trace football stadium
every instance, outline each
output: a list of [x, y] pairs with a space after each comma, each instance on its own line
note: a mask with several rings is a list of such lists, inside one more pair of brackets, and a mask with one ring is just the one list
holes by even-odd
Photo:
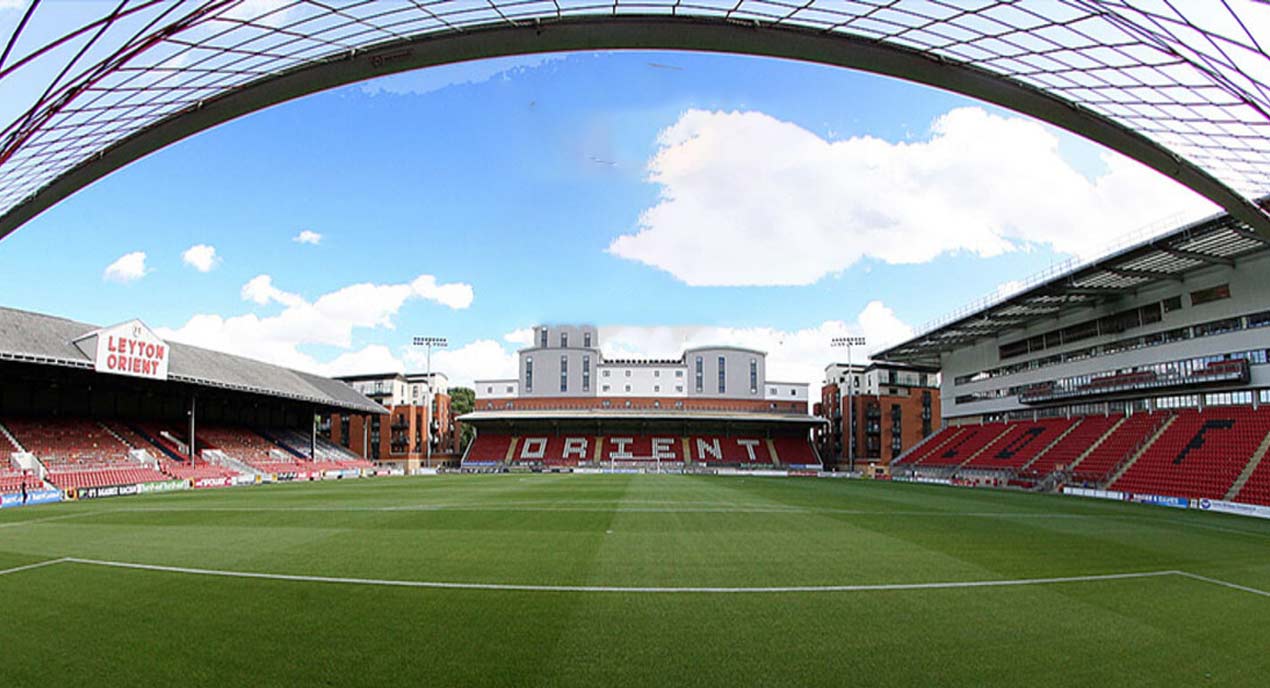
[[[1257, 2], [1159, 3], [1142, 0], [0, 2], [0, 682], [9, 685], [927, 686], [1265, 685], [1270, 674], [1270, 14]], [[440, 336], [473, 301], [469, 287], [427, 275], [388, 285], [391, 263], [412, 262], [410, 228], [372, 234], [375, 204], [410, 194], [377, 177], [385, 196], [367, 200], [341, 185], [374, 171], [353, 165], [347, 151], [299, 141], [335, 183], [306, 190], [365, 219], [368, 235], [389, 240], [335, 244], [337, 257], [295, 268], [316, 281], [337, 275], [357, 283], [311, 300], [265, 273], [249, 280], [233, 297], [284, 315], [222, 318], [191, 309], [212, 290], [198, 279], [239, 269], [209, 245], [183, 253], [185, 269], [156, 301], [125, 290], [129, 281], [166, 279], [155, 250], [102, 272], [101, 282], [61, 284], [54, 269], [79, 259], [83, 240], [67, 238], [54, 254], [14, 242], [30, 234], [104, 234], [87, 252], [117, 251], [110, 225], [134, 210], [100, 191], [209, 133], [350, 85], [489, 59], [526, 56], [543, 62], [458, 81], [491, 91], [545, 65], [563, 71], [551, 54], [717, 54], [814, 65], [912, 82], [1022, 114], [1113, 151], [1217, 209], [1068, 258], [853, 358], [834, 360], [840, 344], [864, 347], [856, 329], [808, 348], [814, 369], [826, 371], [819, 396], [789, 359], [796, 334], [748, 336], [753, 330], [713, 328], [706, 339], [542, 319], [544, 283], [623, 314], [677, 305], [665, 293], [699, 296], [706, 308], [761, 317], [800, 309], [807, 284], [681, 281], [687, 293], [641, 275], [622, 294], [556, 267], [511, 264], [510, 289], [470, 320], [502, 316], [518, 328], [464, 348], [492, 354], [465, 360], [441, 336], [414, 337], [412, 345], [389, 348], [355, 333], [395, 329], [411, 298], [441, 313], [421, 325]], [[198, 189], [254, 256], [279, 271], [324, 240], [312, 231], [273, 243], [214, 190]], [[497, 258], [524, 249], [509, 238], [444, 230], [479, 275], [510, 272]], [[168, 170], [125, 181], [143, 188], [159, 216], [184, 182]], [[425, 171], [437, 177], [535, 176], [471, 154], [472, 169]], [[922, 301], [978, 278], [919, 272]], [[529, 221], [511, 231], [563, 252], [567, 239]], [[501, 186], [480, 201], [521, 212], [532, 203]], [[272, 151], [261, 154], [281, 184], [306, 187]], [[659, 80], [693, 71], [659, 61], [639, 67]], [[1047, 198], [1013, 199], [1043, 228]], [[582, 195], [545, 211], [576, 223]], [[381, 132], [369, 115], [348, 149]], [[867, 282], [870, 291], [902, 290], [902, 280]], [[757, 271], [777, 271], [776, 257], [754, 255]], [[531, 100], [517, 118], [557, 106]]]

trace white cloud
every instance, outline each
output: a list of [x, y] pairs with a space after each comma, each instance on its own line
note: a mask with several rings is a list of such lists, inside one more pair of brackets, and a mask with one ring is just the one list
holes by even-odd
[[923, 263], [947, 252], [966, 251], [987, 257], [1043, 243], [1060, 252], [1088, 256], [1111, 239], [1169, 214], [1201, 215], [1216, 208], [1178, 184], [1122, 156], [1104, 152], [1105, 173], [1090, 180], [1060, 156], [1058, 135], [1032, 120], [994, 115], [980, 108], [968, 107], [950, 111], [933, 122], [928, 141], [894, 143], [866, 136], [829, 142], [797, 125], [757, 112], [688, 111], [658, 136], [659, 149], [648, 165], [648, 180], [661, 186], [660, 201], [641, 214], [637, 231], [617, 237], [607, 249], [612, 254], [665, 270], [689, 285], [806, 285], [868, 257], [889, 263]]
[[316, 365], [312, 370], [323, 375], [332, 376], [397, 372], [405, 372], [405, 365], [388, 347], [381, 345], [370, 345], [358, 350], [344, 353], [329, 362]]
[[503, 335], [503, 340], [509, 343], [519, 345], [523, 347], [527, 347], [533, 345], [533, 329], [529, 327], [512, 331]]
[[435, 277], [428, 275], [421, 275], [412, 282], [410, 286], [416, 296], [435, 301], [454, 309], [465, 309], [470, 306], [474, 298], [474, 291], [470, 285], [462, 283], [437, 284]]
[[103, 273], [103, 280], [125, 283], [140, 279], [149, 272], [145, 264], [147, 253], [139, 251], [125, 254], [106, 267]]
[[213, 269], [220, 262], [220, 258], [216, 254], [216, 250], [213, 246], [204, 244], [199, 244], [192, 246], [182, 253], [182, 259], [185, 264], [189, 265], [199, 271], [206, 273]]
[[316, 245], [320, 243], [323, 237], [322, 234], [307, 229], [301, 231], [295, 236], [292, 239], [293, 242], [304, 244]]
[[287, 306], [297, 307], [305, 303], [299, 295], [279, 290], [273, 286], [271, 276], [263, 274], [249, 280], [240, 290], [240, 298], [262, 305], [267, 305], [273, 301]]
[[[472, 387], [475, 379], [517, 378], [518, 357], [516, 352], [491, 339], [479, 339], [455, 349], [437, 349], [432, 352], [432, 371], [446, 373], [451, 386], [461, 386]], [[425, 371], [426, 353], [422, 349], [412, 348], [404, 355], [410, 371]]]
[[472, 286], [461, 283], [438, 284], [432, 275], [421, 275], [408, 284], [353, 284], [322, 295], [311, 303], [300, 295], [277, 288], [269, 275], [259, 275], [243, 285], [240, 294], [243, 299], [261, 306], [277, 305], [283, 307], [276, 315], [260, 316], [254, 313], [226, 317], [216, 314], [197, 314], [178, 328], [158, 328], [159, 336], [207, 348], [246, 356], [277, 364], [320, 373], [398, 370], [403, 366], [387, 347], [371, 346], [343, 353], [332, 361], [321, 362], [300, 349], [306, 345], [324, 345], [346, 350], [352, 349], [355, 329], [395, 329], [395, 316], [407, 301], [419, 299], [432, 301], [453, 309], [466, 308], [473, 300]]

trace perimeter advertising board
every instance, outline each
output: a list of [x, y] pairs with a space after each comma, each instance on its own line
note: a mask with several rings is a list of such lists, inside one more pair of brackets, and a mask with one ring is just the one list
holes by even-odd
[[1205, 511], [1211, 511], [1259, 518], [1270, 519], [1270, 506], [1255, 505], [1208, 499], [1197, 499], [1192, 501], [1193, 508]]
[[126, 485], [83, 487], [77, 488], [75, 492], [75, 498], [79, 500], [103, 498], [135, 495], [140, 492], [139, 488], [137, 484]]
[[25, 497], [20, 493], [9, 493], [0, 495], [0, 508], [6, 508], [58, 502], [62, 500], [62, 493], [57, 490], [29, 490]]

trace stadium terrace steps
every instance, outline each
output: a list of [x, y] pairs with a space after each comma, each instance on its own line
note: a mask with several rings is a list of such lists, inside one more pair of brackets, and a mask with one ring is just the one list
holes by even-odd
[[294, 438], [288, 437], [273, 433], [267, 430], [257, 430], [256, 432], [295, 458], [299, 459], [312, 460], [312, 458], [307, 451], [302, 451], [290, 445]]
[[1239, 494], [1248, 483], [1250, 478], [1256, 473], [1270, 447], [1270, 433], [1268, 433], [1256, 450], [1244, 469], [1227, 492], [1224, 498], [1227, 501], [1234, 501]]
[[1062, 441], [1029, 467], [1029, 472], [1034, 475], [1043, 475], [1056, 470], [1060, 466], [1065, 466], [1067, 471], [1074, 471], [1079, 464], [1106, 441], [1126, 420], [1126, 416], [1086, 416]]
[[99, 468], [87, 470], [74, 470], [48, 473], [48, 481], [61, 490], [70, 490], [83, 487], [96, 487], [135, 484], [168, 480], [168, 476], [149, 468]]
[[1160, 416], [1144, 413], [1138, 413], [1125, 417], [1105, 434], [1100, 442], [1083, 455], [1068, 472], [1075, 478], [1101, 483], [1106, 475], [1138, 447], [1165, 419]]
[[1237, 494], [1235, 501], [1252, 504], [1270, 505], [1270, 461], [1258, 460], [1256, 467], [1251, 470], [1245, 482]]
[[999, 440], [1014, 429], [1013, 425], [1001, 422], [996, 422], [979, 425], [962, 426], [963, 430], [954, 439], [919, 460], [922, 467], [937, 467], [954, 470], [961, 466], [995, 444]]
[[281, 458], [273, 452], [285, 454], [278, 446], [258, 433], [248, 429], [225, 426], [205, 426], [198, 432], [197, 439], [205, 447], [219, 449], [227, 456], [267, 473], [299, 473], [307, 470], [299, 461]]
[[904, 464], [917, 465], [925, 458], [950, 441], [959, 434], [964, 426], [944, 426], [938, 431], [932, 434], [904, 453], [894, 461], [892, 465], [899, 465]]
[[133, 426], [129, 425], [128, 428], [157, 448], [170, 459], [181, 463], [189, 460], [187, 449], [175, 442], [164, 434], [166, 430], [154, 425], [141, 425]]
[[128, 447], [92, 421], [79, 418], [54, 418], [35, 420], [24, 418], [11, 418], [7, 423], [8, 428], [26, 449], [40, 459], [44, 466], [51, 471], [65, 471], [118, 466], [135, 466], [135, 462], [128, 456]]
[[0, 437], [3, 437], [12, 448], [12, 451], [17, 452], [22, 452], [26, 451], [25, 449], [9, 430], [2, 421], [0, 424]]
[[1018, 468], [1019, 472], [1025, 471], [1035, 464], [1062, 442], [1075, 431], [1078, 426], [1082, 424], [1084, 419], [1079, 418], [1074, 421], [1069, 420], [1069, 424], [1062, 431], [1057, 437], [1055, 437], [1043, 448]]
[[1124, 492], [1171, 495], [1192, 498], [1224, 499], [1270, 433], [1270, 409], [1255, 410], [1245, 407], [1215, 407], [1201, 411], [1189, 409], [1174, 413], [1172, 421], [1141, 453], [1132, 466], [1126, 467], [1111, 484], [1113, 489]]
[[1151, 448], [1167, 431], [1178, 419], [1178, 415], [1169, 415], [1141, 445], [1138, 449], [1131, 454], [1111, 471], [1111, 477], [1106, 481], [1106, 485], [1111, 485], [1120, 479], [1124, 474], [1128, 472], [1139, 459], [1148, 453]]
[[961, 468], [974, 469], [996, 469], [1019, 470], [1053, 445], [1074, 426], [1075, 422], [1068, 419], [1045, 419], [1037, 421], [1009, 423], [1010, 429], [965, 463]]

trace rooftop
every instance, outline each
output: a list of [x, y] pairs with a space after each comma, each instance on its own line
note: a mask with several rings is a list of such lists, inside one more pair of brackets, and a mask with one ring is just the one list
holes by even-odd
[[[1028, 280], [1023, 289], [1007, 295], [986, 297], [928, 325], [915, 337], [876, 353], [873, 358], [885, 361], [940, 367], [940, 355], [985, 338], [996, 337], [1073, 307], [1094, 306], [1142, 288], [1166, 281], [1182, 279], [1187, 274], [1217, 265], [1234, 266], [1240, 261], [1267, 252], [1270, 242], [1230, 215], [1219, 214], [1177, 228], [1167, 233], [1114, 250], [1104, 256], [1085, 262], [1071, 261], [1057, 266]], [[1259, 201], [1262, 206], [1270, 206], [1270, 196]]]
[[[170, 353], [168, 380], [204, 386], [280, 397], [317, 404], [326, 407], [373, 413], [384, 413], [384, 409], [343, 382], [250, 359], [175, 342], [168, 342]], [[67, 319], [9, 308], [0, 307], [0, 360], [94, 370], [94, 362], [73, 344], [74, 340], [101, 328]]]

